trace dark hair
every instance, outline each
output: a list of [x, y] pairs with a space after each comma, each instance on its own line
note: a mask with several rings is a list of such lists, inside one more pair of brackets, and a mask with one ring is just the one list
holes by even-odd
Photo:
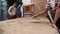
[[23, 3], [21, 2], [17, 5], [21, 5], [21, 7]]
[[13, 4], [16, 4], [14, 1]]

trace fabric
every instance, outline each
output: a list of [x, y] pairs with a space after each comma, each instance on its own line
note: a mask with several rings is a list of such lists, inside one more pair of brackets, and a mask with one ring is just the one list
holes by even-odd
[[17, 17], [21, 17], [21, 7], [18, 6], [17, 8], [16, 15]]
[[16, 16], [16, 8], [14, 8], [14, 12], [13, 12]]
[[3, 11], [4, 10], [0, 9], [0, 21], [4, 20], [3, 19]]
[[23, 6], [21, 6], [21, 16], [24, 17], [24, 13]]
[[0, 0], [0, 21], [4, 20], [3, 19], [3, 10], [2, 7], [3, 9], [2, 1]]
[[16, 13], [17, 17], [24, 17], [24, 15], [23, 6], [19, 7], [17, 7], [17, 12]]
[[7, 15], [8, 16], [7, 4], [7, 1], [5, 0], [3, 0], [2, 5], [3, 5], [2, 9], [3, 7], [3, 18], [4, 20], [8, 19]]
[[49, 18], [48, 18], [50, 21], [51, 23], [53, 21], [55, 12], [56, 12], [55, 1], [56, 0], [47, 0], [47, 5], [50, 6], [48, 5], [52, 6], [50, 8], [52, 9], [47, 9], [52, 11], [48, 11]]
[[52, 14], [50, 12], [52, 11], [48, 10], [48, 14], [51, 21], [52, 23], [53, 21]]
[[48, 14], [47, 17], [52, 24], [52, 22], [50, 18]]
[[16, 15], [11, 15], [13, 16], [9, 15], [10, 19], [12, 19], [16, 18]]
[[8, 10], [9, 15], [16, 15], [16, 14], [15, 11], [16, 13], [16, 8], [15, 8], [12, 6], [10, 6], [10, 8]]
[[55, 7], [57, 7], [58, 1], [59, 0], [55, 0]]
[[52, 7], [55, 7], [55, 0], [47, 0], [46, 5], [47, 8], [48, 4]]
[[60, 18], [59, 18], [56, 23], [57, 28], [60, 29]]

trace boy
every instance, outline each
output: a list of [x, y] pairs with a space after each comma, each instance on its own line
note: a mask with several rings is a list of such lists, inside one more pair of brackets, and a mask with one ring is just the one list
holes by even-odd
[[17, 6], [17, 10], [16, 13], [17, 17], [23, 17], [24, 15], [23, 8], [22, 4], [19, 4], [18, 8]]
[[[39, 16], [40, 15], [45, 14], [43, 13], [48, 13], [48, 11], [51, 12], [51, 14], [54, 14], [52, 12], [55, 10], [55, 0], [47, 0], [46, 8], [40, 13], [36, 14], [37, 15], [31, 16], [34, 18]], [[52, 19], [51, 17], [51, 21], [49, 17], [50, 16], [47, 16], [51, 23]], [[51, 11], [49, 11], [49, 10], [50, 10]], [[52, 16], [53, 18], [53, 15]]]
[[18, 18], [21, 17], [21, 4], [19, 4], [19, 6], [17, 8], [16, 15]]
[[57, 27], [59, 31], [60, 29], [60, 0], [58, 0], [58, 4], [56, 12], [54, 19], [53, 23], [52, 21], [52, 26], [54, 26], [54, 28], [56, 24]]
[[12, 19], [16, 18], [16, 3], [13, 4], [13, 5], [9, 7], [8, 11], [10, 19]]

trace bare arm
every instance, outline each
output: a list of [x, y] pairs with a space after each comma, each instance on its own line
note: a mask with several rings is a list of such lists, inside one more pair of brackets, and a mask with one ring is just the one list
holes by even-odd
[[57, 30], [58, 30], [55, 24], [56, 24], [57, 21], [59, 17], [59, 10], [60, 10], [58, 6], [57, 8], [54, 19], [52, 23], [52, 27], [56, 29]]
[[57, 8], [54, 19], [53, 24], [57, 24], [56, 23], [59, 17], [59, 10], [60, 10], [58, 6]]
[[35, 18], [45, 13], [47, 13], [48, 9], [46, 7], [43, 11], [31, 17], [34, 18]]

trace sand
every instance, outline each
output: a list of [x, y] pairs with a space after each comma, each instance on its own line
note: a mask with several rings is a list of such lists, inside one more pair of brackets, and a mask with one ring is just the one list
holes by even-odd
[[51, 24], [50, 24], [48, 19], [46, 18], [33, 19], [31, 18], [19, 18], [15, 19], [3, 21], [0, 22], [0, 34], [58, 34], [57, 30], [51, 27]]

